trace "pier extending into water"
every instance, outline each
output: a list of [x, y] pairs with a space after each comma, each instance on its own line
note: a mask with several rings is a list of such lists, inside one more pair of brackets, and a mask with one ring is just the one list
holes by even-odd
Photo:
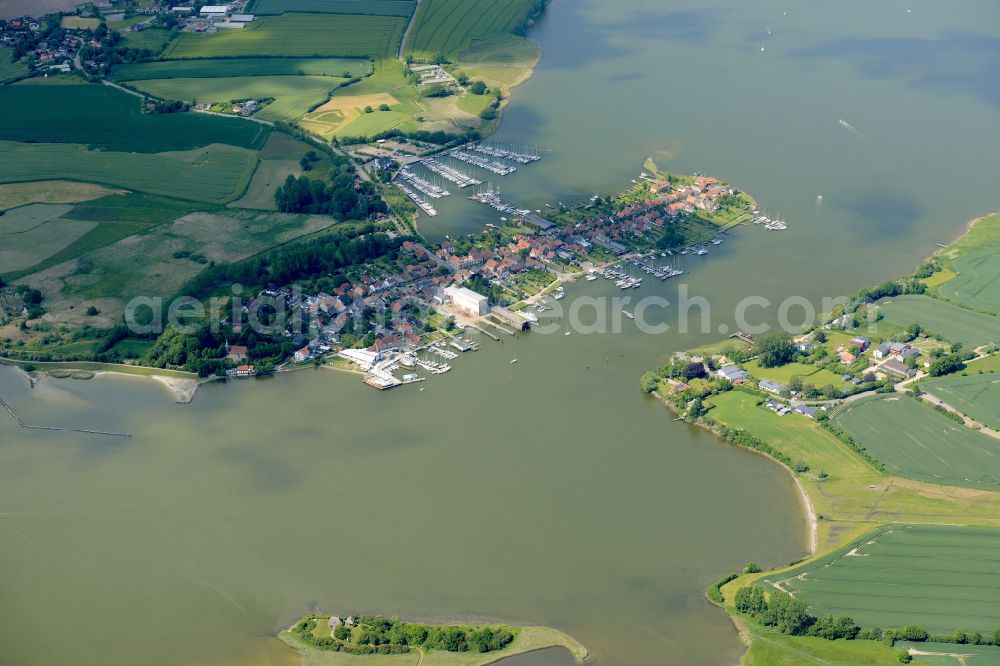
[[508, 175], [515, 172], [518, 168], [508, 165], [501, 161], [466, 152], [461, 148], [457, 148], [447, 153], [450, 157], [502, 176]]
[[407, 167], [403, 167], [399, 173], [399, 177], [405, 180], [416, 189], [426, 195], [432, 198], [439, 198], [450, 195], [449, 191], [417, 175]]
[[411, 187], [400, 179], [398, 179], [393, 183], [416, 204], [423, 212], [432, 217], [437, 215], [437, 211], [431, 203], [425, 199]]
[[64, 432], [81, 433], [102, 436], [125, 438], [131, 438], [132, 434], [100, 431], [80, 428], [68, 428], [48, 426], [39, 426], [26, 424], [7, 402], [0, 396], [0, 406], [12, 417], [19, 428], [24, 429]]
[[473, 185], [480, 185], [481, 181], [465, 174], [458, 170], [431, 157], [427, 157], [420, 161], [419, 163], [432, 172], [450, 181], [463, 188]]
[[526, 164], [541, 159], [539, 152], [536, 148], [533, 148], [508, 144], [498, 144], [490, 142], [481, 142], [477, 143], [469, 144], [468, 149], [487, 155], [513, 161], [522, 164]]

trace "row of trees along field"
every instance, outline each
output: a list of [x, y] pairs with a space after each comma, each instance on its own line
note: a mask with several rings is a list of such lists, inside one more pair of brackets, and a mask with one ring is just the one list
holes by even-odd
[[773, 627], [784, 634], [813, 636], [830, 640], [844, 639], [849, 640], [902, 640], [920, 642], [926, 641], [949, 643], [1000, 646], [1000, 629], [995, 630], [989, 637], [977, 631], [969, 633], [961, 630], [945, 634], [931, 634], [922, 627], [913, 625], [892, 629], [883, 629], [876, 627], [862, 629], [848, 615], [835, 618], [831, 615], [816, 617], [810, 614], [806, 603], [780, 590], [770, 590], [766, 596], [759, 586], [744, 586], [737, 591], [734, 601], [736, 611], [752, 618], [764, 626]]

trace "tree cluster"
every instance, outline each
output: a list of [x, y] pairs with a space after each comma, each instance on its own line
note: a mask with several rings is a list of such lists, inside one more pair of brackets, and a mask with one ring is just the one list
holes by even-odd
[[316, 618], [306, 618], [297, 625], [293, 631], [304, 641], [318, 648], [362, 654], [395, 654], [408, 652], [413, 647], [459, 653], [464, 652], [486, 653], [505, 649], [514, 639], [514, 632], [508, 627], [435, 626], [402, 622], [398, 619], [381, 616], [363, 615], [356, 619], [356, 628], [338, 627], [332, 637], [316, 638], [312, 633], [316, 625]]
[[296, 178], [290, 174], [283, 185], [279, 186], [275, 193], [275, 201], [279, 210], [283, 212], [318, 214], [330, 215], [342, 220], [361, 220], [368, 219], [375, 214], [387, 212], [387, 208], [373, 184], [366, 182], [358, 182], [352, 172], [344, 171], [332, 174], [329, 184], [303, 176]]
[[758, 338], [753, 350], [758, 357], [758, 361], [761, 367], [768, 368], [784, 365], [792, 361], [797, 351], [789, 334], [783, 331], [774, 331], [762, 335]]

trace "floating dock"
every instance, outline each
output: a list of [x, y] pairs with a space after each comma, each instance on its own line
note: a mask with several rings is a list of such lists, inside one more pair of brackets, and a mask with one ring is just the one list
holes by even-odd
[[478, 185], [483, 182], [465, 174], [458, 170], [431, 157], [427, 157], [420, 161], [419, 163], [432, 172], [450, 181], [463, 188], [473, 185]]
[[453, 158], [499, 175], [504, 176], [513, 173], [518, 169], [503, 162], [492, 159], [475, 154], [466, 152], [461, 148], [455, 148], [447, 154]]
[[428, 215], [433, 217], [437, 215], [436, 209], [425, 199], [412, 188], [399, 180], [397, 180], [393, 183], [405, 194], [422, 210]]
[[540, 159], [541, 157], [537, 149], [527, 147], [503, 144], [498, 144], [487, 142], [468, 144], [468, 149], [477, 152], [493, 157], [505, 159], [523, 164], [527, 164]]
[[408, 167], [404, 167], [399, 173], [399, 177], [407, 181], [415, 189], [432, 198], [439, 198], [450, 195], [450, 192], [443, 188], [422, 178], [411, 171]]

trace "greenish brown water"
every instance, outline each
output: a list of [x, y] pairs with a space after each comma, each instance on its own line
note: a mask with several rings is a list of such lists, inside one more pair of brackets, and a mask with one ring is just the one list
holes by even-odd
[[[476, 617], [558, 626], [586, 644], [598, 664], [735, 663], [742, 649], [728, 619], [703, 600], [708, 583], [749, 560], [778, 565], [804, 553], [805, 526], [791, 480], [779, 467], [671, 419], [663, 407], [637, 390], [638, 376], [672, 352], [719, 336], [707, 334], [642, 335], [626, 322], [621, 335], [523, 336], [456, 359], [454, 372], [413, 387], [378, 394], [349, 375], [326, 370], [206, 387], [192, 405], [178, 406], [151, 380], [102, 377], [89, 381], [45, 380], [31, 391], [20, 373], [0, 368], [0, 394], [30, 423], [133, 432], [130, 441], [18, 430], [4, 414], [0, 423], [0, 664], [278, 664], [294, 661], [272, 634], [315, 606], [330, 611], [373, 611], [429, 620]], [[835, 295], [910, 269], [918, 259], [959, 233], [966, 219], [1000, 206], [992, 185], [1000, 159], [988, 137], [998, 135], [998, 11], [992, 3], [963, 3], [960, 10], [923, 2], [874, 7], [863, 3], [826, 3], [807, 8], [769, 2], [716, 4], [556, 0], [534, 34], [545, 50], [542, 64], [508, 109], [499, 138], [552, 148], [544, 160], [503, 181], [506, 196], [538, 206], [624, 188], [645, 156], [655, 152], [669, 169], [717, 174], [745, 188], [793, 227], [780, 234], [741, 230], [708, 257], [686, 263], [691, 292], [709, 297], [715, 325], [732, 323], [732, 308], [742, 296]], [[451, 201], [426, 230], [437, 235], [473, 230], [492, 217], [465, 201]], [[618, 294], [604, 281], [572, 286], [569, 298]], [[675, 299], [676, 282], [635, 290]], [[525, 664], [562, 664], [566, 659], [546, 653], [523, 658]]]

